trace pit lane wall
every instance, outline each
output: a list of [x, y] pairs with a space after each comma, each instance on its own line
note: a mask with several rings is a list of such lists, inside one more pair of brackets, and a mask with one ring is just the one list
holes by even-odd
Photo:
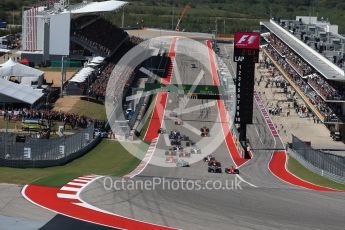
[[234, 143], [239, 154], [243, 159], [245, 156], [245, 154], [244, 149], [239, 141], [238, 137], [239, 135], [237, 130], [234, 126], [233, 124], [230, 124], [231, 129], [230, 130], [231, 135]]
[[[224, 93], [227, 95], [223, 98], [234, 98], [236, 97], [235, 84], [233, 79], [230, 73], [227, 69], [228, 68], [222, 68], [227, 66], [225, 64], [219, 57], [215, 57], [215, 61], [217, 73], [216, 75], [218, 79], [218, 84], [224, 88]], [[234, 113], [231, 109], [231, 108], [235, 108], [232, 101], [228, 99], [224, 100], [224, 106], [226, 113], [226, 119], [228, 122], [230, 130], [230, 134], [235, 145], [237, 151], [239, 155], [243, 158], [245, 157], [245, 151], [239, 140], [239, 134], [235, 126], [234, 125], [233, 120], [232, 118]], [[212, 49], [212, 46], [209, 41], [208, 43], [208, 47]], [[224, 69], [221, 72], [220, 69]]]

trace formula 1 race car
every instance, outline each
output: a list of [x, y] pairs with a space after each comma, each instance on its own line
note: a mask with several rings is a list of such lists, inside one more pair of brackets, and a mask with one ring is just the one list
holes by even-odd
[[191, 149], [191, 153], [194, 154], [201, 154], [201, 150], [197, 145], [193, 145]]
[[177, 153], [175, 150], [174, 152], [172, 148], [166, 151], [165, 152], [165, 156], [176, 156], [177, 154]]
[[179, 140], [174, 140], [174, 139], [170, 141], [172, 146], [173, 145], [181, 146], [181, 141]]
[[165, 162], [168, 163], [175, 163], [176, 165], [177, 161], [176, 157], [172, 156], [166, 156], [166, 158]]
[[189, 162], [186, 161], [182, 159], [178, 159], [180, 160], [177, 160], [176, 165], [178, 167], [190, 167]]
[[179, 157], [184, 158], [190, 158], [191, 157], [191, 153], [189, 152], [185, 152], [183, 151], [179, 153]]
[[170, 115], [170, 117], [178, 117], [178, 114], [175, 112], [171, 112]]
[[217, 161], [214, 159], [215, 160], [211, 160], [208, 164], [208, 172], [213, 173], [222, 173], [221, 164], [221, 163]]
[[159, 128], [158, 133], [161, 134], [165, 134], [166, 133], [166, 129], [162, 128]]
[[203, 158], [203, 161], [206, 162], [210, 162], [211, 160], [215, 160], [215, 159], [212, 155], [212, 154], [209, 155]]
[[232, 166], [228, 168], [225, 168], [224, 172], [228, 174], [239, 174], [239, 169], [235, 168], [237, 167]]
[[176, 119], [175, 121], [175, 125], [183, 125], [183, 121], [180, 119]]
[[208, 129], [205, 125], [205, 127], [203, 127], [200, 129], [201, 133], [201, 137], [209, 137], [210, 136], [209, 131], [210, 133], [209, 127]]
[[170, 132], [169, 137], [170, 140], [175, 139], [176, 140], [181, 138], [181, 136], [180, 132], [179, 132], [175, 130], [174, 130]]

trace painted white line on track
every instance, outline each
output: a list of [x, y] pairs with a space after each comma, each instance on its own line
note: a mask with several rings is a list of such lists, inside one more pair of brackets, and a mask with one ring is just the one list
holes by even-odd
[[82, 188], [81, 187], [79, 188], [73, 187], [63, 186], [60, 190], [65, 191], [78, 191]]
[[57, 197], [59, 198], [68, 199], [78, 199], [77, 195], [75, 194], [71, 194], [57, 193]]
[[257, 188], [257, 186], [245, 180], [240, 176], [237, 174], [236, 175], [238, 178], [239, 179], [243, 182], [255, 188]]
[[76, 178], [77, 179], [91, 180], [95, 178], [95, 176], [84, 176]]
[[73, 182], [85, 182], [86, 183], [90, 181], [90, 180], [76, 179], [74, 179]]
[[262, 145], [264, 145], [260, 135], [255, 125], [254, 126], [254, 127], [258, 137], [259, 137], [259, 139]]
[[70, 185], [82, 187], [86, 184], [84, 183], [70, 182], [68, 182], [67, 185]]

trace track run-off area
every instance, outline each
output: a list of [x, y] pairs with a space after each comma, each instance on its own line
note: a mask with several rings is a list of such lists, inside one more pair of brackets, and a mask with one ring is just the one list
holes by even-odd
[[[106, 190], [103, 185], [107, 177], [94, 175], [88, 175], [74, 179], [61, 188], [57, 188], [34, 185], [26, 185], [22, 191], [22, 195], [29, 201], [38, 206], [69, 217], [92, 223], [117, 229], [266, 229], [344, 229], [345, 223], [345, 193], [328, 188], [312, 184], [297, 177], [286, 169], [287, 153], [283, 150], [262, 150], [254, 152], [250, 160], [244, 159], [236, 147], [229, 124], [229, 117], [222, 100], [216, 100], [216, 106], [211, 108], [215, 130], [223, 133], [221, 143], [215, 150], [215, 156], [224, 166], [235, 165], [240, 168], [240, 175], [214, 174], [208, 173], [204, 162], [193, 163], [189, 168], [161, 167], [149, 164], [153, 155], [160, 154], [157, 148], [165, 144], [163, 136], [158, 134], [157, 130], [161, 127], [171, 130], [175, 127], [172, 121], [165, 119], [165, 111], [176, 107], [177, 99], [169, 92], [161, 92], [156, 95], [155, 105], [144, 140], [152, 141], [144, 160], [134, 171], [125, 177], [137, 180], [149, 180], [155, 177], [168, 178], [172, 180], [182, 178], [193, 180], [218, 180], [223, 181], [239, 179], [242, 183], [241, 190], [196, 190], [190, 191], [180, 190], [176, 191], [166, 190], [160, 187], [153, 191], [139, 190], [128, 191]], [[266, 132], [248, 132], [250, 141], [254, 143], [259, 138], [269, 141], [263, 143], [268, 148], [277, 143], [280, 139], [268, 114], [258, 94], [255, 98], [254, 115], [257, 122], [265, 125], [256, 128]], [[187, 64], [190, 60], [177, 52], [180, 43], [185, 42], [184, 37], [172, 38], [169, 55], [173, 60], [167, 75], [162, 84], [172, 84], [179, 80], [174, 73], [177, 68], [181, 69], [180, 74], [184, 83], [191, 83], [195, 77]], [[210, 41], [202, 41], [206, 48], [199, 51], [207, 55], [211, 72], [205, 72], [205, 84], [220, 85], [217, 70], [217, 65]], [[197, 120], [190, 114], [190, 123], [197, 127]], [[197, 107], [199, 102], [197, 100], [188, 102]]]

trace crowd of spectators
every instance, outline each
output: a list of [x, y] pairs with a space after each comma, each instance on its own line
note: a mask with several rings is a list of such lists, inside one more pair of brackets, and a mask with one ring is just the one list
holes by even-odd
[[327, 105], [322, 99], [308, 84], [296, 71], [286, 60], [286, 59], [279, 54], [272, 46], [267, 46], [265, 49], [276, 62], [285, 72], [288, 77], [299, 87], [308, 98], [309, 100], [315, 107], [319, 112], [325, 116], [326, 120], [331, 120], [333, 121], [337, 119], [337, 117], [335, 114], [334, 110]]
[[4, 120], [15, 121], [20, 121], [26, 118], [33, 118], [42, 119], [46, 120], [52, 128], [54, 122], [62, 122], [64, 126], [69, 125], [72, 129], [85, 128], [93, 123], [97, 128], [103, 128], [105, 124], [105, 121], [101, 121], [86, 117], [86, 116], [79, 115], [75, 113], [71, 113], [59, 111], [47, 110], [38, 110], [22, 108], [20, 109], [0, 109], [0, 114]]
[[112, 50], [111, 49], [96, 41], [91, 40], [89, 37], [79, 33], [74, 33], [74, 36], [81, 40], [85, 43], [89, 45], [91, 47], [95, 48], [104, 55], [107, 56], [109, 56], [110, 55]]
[[[94, 97], [98, 100], [105, 100], [107, 86], [110, 76], [117, 63], [126, 52], [134, 46], [140, 44], [144, 40], [138, 37], [132, 36], [129, 44], [123, 44], [119, 49], [114, 55], [114, 56], [107, 61], [104, 68], [97, 77], [93, 83], [90, 88], [90, 96]], [[122, 93], [125, 89], [129, 87], [130, 83], [125, 76], [125, 74], [131, 74], [130, 78], [133, 78], [135, 74], [131, 68], [125, 67], [125, 69], [121, 72], [120, 76], [116, 78], [116, 83], [112, 92]]]
[[104, 100], [106, 93], [107, 84], [111, 73], [115, 66], [115, 64], [113, 63], [109, 63], [103, 70], [91, 86], [90, 89], [90, 96], [97, 98], [95, 99], [98, 100]]
[[86, 43], [90, 46], [96, 48], [104, 54], [108, 56], [112, 54], [113, 51], [118, 47], [128, 38], [128, 34], [123, 30], [119, 28], [103, 18], [99, 18], [99, 19], [95, 21], [81, 29], [75, 29], [73, 33], [74, 36]]
[[345, 99], [345, 95], [338, 90], [337, 90], [328, 83], [324, 78], [319, 75], [315, 73], [308, 78], [308, 83], [320, 94], [326, 99], [329, 100], [343, 100]]
[[270, 45], [280, 53], [286, 60], [300, 75], [305, 76], [310, 74], [313, 73], [313, 69], [304, 61], [297, 55], [296, 56], [295, 52], [286, 45], [278, 38], [275, 35], [271, 34], [268, 38], [269, 42], [270, 40]]
[[275, 35], [271, 34], [268, 38], [270, 44], [283, 58], [285, 57], [286, 62], [292, 66], [296, 72], [303, 76], [309, 76], [308, 83], [316, 90], [325, 98], [329, 100], [340, 100], [345, 98], [345, 96], [340, 89], [337, 89], [332, 86], [325, 80], [319, 75], [313, 71], [313, 69], [280, 40]]
[[135, 36], [130, 36], [130, 43], [134, 46], [138, 45], [144, 41], [142, 38]]

